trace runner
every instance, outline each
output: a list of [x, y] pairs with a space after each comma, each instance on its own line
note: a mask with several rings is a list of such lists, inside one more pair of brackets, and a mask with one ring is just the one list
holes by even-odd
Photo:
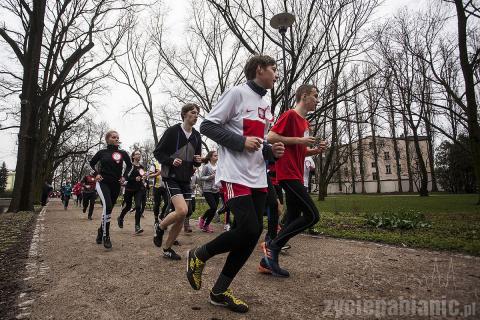
[[96, 192], [95, 188], [96, 186], [95, 173], [92, 169], [92, 171], [82, 179], [83, 201], [83, 213], [87, 213], [86, 212], [88, 206], [88, 220], [92, 220], [93, 210], [94, 210], [94, 206], [96, 199]]
[[310, 179], [312, 175], [315, 171], [315, 163], [312, 157], [311, 156], [307, 156], [306, 158], [305, 156], [304, 167], [304, 177], [303, 175], [304, 186], [306, 189], [309, 194], [311, 191], [311, 186]]
[[62, 186], [61, 190], [62, 194], [62, 199], [64, 206], [64, 210], [67, 210], [72, 193], [72, 188], [71, 184], [69, 180], [66, 180], [66, 184]]
[[154, 225], [155, 231], [159, 223], [160, 207], [163, 199], [164, 205], [162, 210], [162, 214], [167, 206], [168, 200], [167, 193], [163, 182], [161, 176], [161, 166], [157, 160], [153, 160], [153, 162], [150, 168], [150, 178], [153, 178], [152, 183], [153, 200], [154, 204], [153, 206], [154, 220]]
[[219, 200], [219, 189], [215, 181], [215, 177], [217, 165], [218, 156], [216, 151], [209, 151], [205, 158], [203, 160], [205, 164], [203, 168], [200, 177], [201, 182], [202, 180], [202, 189], [203, 195], [209, 207], [199, 219], [199, 227], [203, 232], [212, 233], [214, 228], [211, 228], [210, 224], [215, 215], [218, 206]]
[[279, 143], [271, 147], [264, 143], [264, 139], [268, 122], [273, 120], [270, 107], [264, 99], [267, 89], [271, 89], [277, 79], [276, 63], [274, 59], [268, 56], [257, 55], [249, 59], [244, 68], [247, 83], [231, 88], [222, 95], [216, 105], [201, 124], [201, 132], [220, 145], [218, 150], [219, 158], [215, 181], [221, 182], [225, 191], [225, 197], [228, 205], [235, 216], [236, 227], [220, 234], [213, 240], [188, 252], [187, 275], [188, 280], [193, 289], [200, 290], [202, 283], [202, 271], [208, 259], [219, 254], [228, 253], [224, 267], [210, 292], [210, 302], [215, 305], [224, 306], [235, 312], [243, 313], [248, 311], [248, 305], [243, 301], [235, 297], [229, 288], [232, 281], [248, 259], [257, 243], [263, 229], [263, 213], [265, 206], [267, 183], [265, 165], [265, 156], [274, 154], [278, 157], [283, 154], [283, 144]]
[[220, 183], [220, 185], [219, 189], [220, 199], [223, 205], [217, 211], [217, 215], [221, 216], [219, 215], [225, 214], [224, 223], [224, 231], [229, 231], [232, 227], [231, 223], [230, 214], [230, 210], [227, 204], [225, 199], [224, 192], [225, 192], [223, 188]]
[[82, 205], [82, 182], [80, 181], [78, 181], [74, 186], [72, 190], [72, 192], [75, 196], [75, 204], [77, 207]]
[[140, 164], [141, 156], [141, 152], [138, 150], [134, 150], [131, 155], [132, 163], [132, 168], [128, 174], [126, 187], [125, 185], [124, 200], [125, 204], [117, 220], [119, 228], [123, 228], [124, 218], [132, 207], [132, 200], [135, 204], [135, 234], [139, 234], [143, 233], [143, 229], [141, 228], [140, 223], [142, 212], [142, 203], [145, 190], [144, 182], [146, 178], [145, 168]]
[[181, 260], [180, 256], [171, 248], [182, 228], [189, 209], [188, 209], [192, 193], [190, 184], [194, 166], [200, 166], [201, 160], [201, 140], [200, 133], [193, 128], [197, 120], [200, 108], [197, 104], [189, 103], [182, 107], [181, 111], [182, 123], [177, 124], [167, 129], [154, 150], [154, 156], [162, 166], [161, 174], [171, 202], [175, 210], [167, 215], [159, 224], [156, 233], [154, 241], [157, 246], [161, 246], [165, 230], [171, 226], [168, 236], [164, 244], [163, 254], [165, 258], [175, 260]]
[[281, 268], [278, 261], [278, 256], [281, 249], [291, 238], [317, 223], [319, 219], [318, 210], [303, 185], [304, 165], [305, 156], [319, 154], [327, 146], [323, 140], [317, 148], [312, 149], [307, 147], [315, 144], [317, 139], [309, 136], [309, 123], [305, 118], [308, 112], [314, 111], [318, 101], [318, 93], [316, 87], [312, 85], [301, 85], [297, 90], [295, 96], [297, 106], [281, 115], [268, 134], [268, 141], [272, 143], [281, 142], [286, 145], [285, 154], [276, 164], [276, 177], [285, 192], [287, 211], [287, 222], [274, 239], [263, 245], [265, 257], [260, 262], [260, 268], [269, 269], [273, 276], [288, 277], [290, 272]]
[[192, 216], [196, 209], [196, 192], [198, 184], [198, 182], [197, 167], [193, 167], [194, 172], [191, 178], [191, 182], [190, 184], [192, 192], [190, 204], [187, 216], [185, 217], [184, 226], [184, 232], [186, 233], [190, 233], [193, 231], [190, 225], [190, 217]]
[[[119, 134], [115, 131], [111, 130], [106, 133], [105, 138], [108, 148], [98, 151], [90, 161], [90, 166], [94, 171], [96, 182], [96, 190], [102, 202], [102, 216], [101, 225], [98, 229], [96, 241], [98, 245], [103, 242], [105, 248], [110, 249], [112, 246], [109, 233], [110, 227], [111, 213], [118, 197], [121, 186], [125, 181], [129, 171], [131, 170], [132, 164], [128, 155], [124, 150], [119, 149]], [[126, 166], [122, 176], [122, 171], [124, 162]], [[97, 171], [96, 166], [98, 162], [99, 170]]]
[[46, 206], [50, 194], [52, 193], [53, 189], [52, 185], [47, 181], [45, 181], [43, 186], [42, 189], [41, 200], [41, 204], [42, 206]]

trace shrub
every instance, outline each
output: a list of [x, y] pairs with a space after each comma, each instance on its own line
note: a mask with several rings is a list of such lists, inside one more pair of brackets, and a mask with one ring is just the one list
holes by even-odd
[[409, 209], [409, 210], [404, 209], [400, 209], [396, 211], [385, 211], [380, 214], [374, 213], [367, 213], [365, 216], [367, 225], [375, 227], [375, 228], [392, 230], [397, 229], [406, 230], [418, 228], [428, 228], [432, 225], [428, 221], [427, 222], [423, 213], [416, 210]]

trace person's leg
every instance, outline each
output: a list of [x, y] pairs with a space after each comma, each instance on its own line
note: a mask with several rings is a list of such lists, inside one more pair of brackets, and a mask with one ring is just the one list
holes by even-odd
[[160, 224], [160, 229], [165, 230], [170, 226], [171, 226], [170, 230], [164, 245], [164, 249], [169, 249], [173, 244], [181, 230], [183, 225], [184, 220], [188, 212], [188, 205], [181, 193], [172, 197], [171, 200], [175, 207], [175, 211], [166, 216], [164, 220]]
[[153, 207], [154, 219], [154, 223], [158, 223], [158, 217], [160, 213], [161, 197], [161, 193], [160, 188], [158, 188], [154, 187], [153, 189], [152, 187], [153, 193], [153, 200], [154, 204]]
[[188, 233], [190, 233], [192, 232], [192, 228], [190, 226], [190, 218], [194, 212], [195, 211], [196, 201], [195, 197], [193, 195], [189, 203], [187, 216], [186, 217], [184, 221], [184, 231]]
[[125, 190], [123, 200], [124, 205], [120, 214], [118, 218], [117, 219], [118, 224], [120, 228], [123, 228], [123, 223], [125, 215], [127, 214], [132, 207], [132, 201], [135, 193], [131, 191]]
[[204, 224], [204, 230], [207, 229], [213, 218], [218, 204], [218, 200], [215, 199], [218, 198], [218, 192], [217, 194], [209, 192], [204, 192], [204, 196], [207, 203], [209, 207], [205, 212], [203, 216], [205, 221]]
[[142, 230], [140, 226], [140, 221], [141, 219], [144, 193], [143, 190], [140, 190], [134, 193], [135, 203], [135, 233], [139, 233], [143, 232], [143, 228]]
[[70, 196], [65, 196], [64, 199], [64, 206], [65, 210], [67, 209], [69, 204]]
[[111, 186], [104, 182], [97, 182], [96, 187], [97, 193], [98, 193], [102, 203], [102, 212], [101, 225], [98, 230], [97, 239], [97, 243], [100, 244], [102, 243], [102, 237], [107, 236], [106, 229], [107, 220], [107, 216], [112, 209], [113, 205], [111, 199]]
[[89, 204], [88, 213], [88, 218], [91, 219], [93, 214], [96, 197], [96, 194], [93, 192], [89, 194], [89, 198], [88, 200]]
[[319, 220], [319, 213], [311, 198], [300, 181], [294, 180], [281, 181], [282, 187], [285, 191], [287, 210], [287, 225], [283, 227], [275, 239], [274, 239], [269, 243], [269, 247], [274, 250], [279, 250], [293, 237], [308, 228], [316, 224]]
[[167, 212], [167, 210], [170, 210], [171, 205], [169, 192], [168, 192], [167, 188], [160, 188], [163, 201], [163, 205], [162, 207], [160, 219], [163, 219], [165, 216]]

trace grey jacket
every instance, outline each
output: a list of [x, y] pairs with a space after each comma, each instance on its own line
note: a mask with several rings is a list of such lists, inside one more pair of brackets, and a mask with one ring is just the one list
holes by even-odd
[[215, 174], [214, 176], [215, 171], [212, 167], [210, 163], [207, 163], [203, 168], [201, 172], [200, 179], [202, 182], [202, 192], [207, 192], [216, 193], [220, 192], [218, 187], [215, 183]]

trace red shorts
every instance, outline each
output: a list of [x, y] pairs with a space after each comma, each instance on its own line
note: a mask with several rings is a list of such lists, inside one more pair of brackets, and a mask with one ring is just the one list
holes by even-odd
[[226, 202], [227, 201], [237, 197], [250, 195], [252, 194], [252, 190], [255, 190], [261, 192], [267, 193], [267, 188], [251, 188], [240, 184], [221, 181], [224, 197]]

